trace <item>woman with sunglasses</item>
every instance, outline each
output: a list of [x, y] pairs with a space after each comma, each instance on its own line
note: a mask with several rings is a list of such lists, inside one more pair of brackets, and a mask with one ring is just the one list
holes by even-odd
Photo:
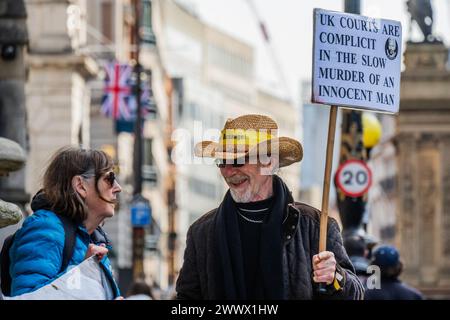
[[[115, 178], [112, 159], [103, 151], [93, 150], [86, 150], [70, 147], [59, 149], [52, 159], [43, 177], [43, 187], [33, 198], [31, 206], [34, 213], [25, 220], [21, 229], [17, 231], [10, 252], [11, 297], [34, 291], [48, 284], [72, 268], [93, 255], [97, 255], [107, 279], [108, 287], [105, 297], [111, 299], [118, 298], [120, 295], [118, 287], [112, 275], [111, 265], [106, 253], [111, 249], [107, 236], [100, 227], [106, 218], [113, 217], [118, 194], [122, 190]], [[70, 257], [66, 257], [69, 244], [72, 248]], [[74, 237], [67, 237], [70, 232], [74, 233]], [[66, 243], [69, 239], [73, 239], [71, 244]]]

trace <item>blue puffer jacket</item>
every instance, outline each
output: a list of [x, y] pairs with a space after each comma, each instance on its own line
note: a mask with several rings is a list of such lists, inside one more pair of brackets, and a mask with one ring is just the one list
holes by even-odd
[[[83, 261], [90, 243], [95, 243], [84, 227], [79, 225], [76, 232], [75, 244], [72, 257], [66, 270], [59, 273], [62, 262], [65, 237], [65, 233], [63, 225], [60, 219], [52, 211], [46, 210], [37, 210], [34, 214], [28, 217], [24, 222], [22, 228], [17, 231], [13, 244], [10, 250], [10, 257], [11, 261], [10, 270], [10, 274], [12, 279], [11, 290], [11, 296], [15, 296], [34, 291], [42, 287], [51, 282], [63, 274], [69, 269], [79, 264]], [[112, 274], [112, 270], [110, 262], [106, 255], [100, 263], [101, 266], [110, 282], [115, 297], [120, 296], [120, 292]]]

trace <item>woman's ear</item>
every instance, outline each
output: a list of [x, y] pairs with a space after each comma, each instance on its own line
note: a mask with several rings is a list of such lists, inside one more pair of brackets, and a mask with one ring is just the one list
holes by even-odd
[[87, 197], [87, 190], [85, 186], [84, 182], [81, 176], [74, 176], [72, 179], [72, 186], [73, 190], [79, 194], [83, 199]]

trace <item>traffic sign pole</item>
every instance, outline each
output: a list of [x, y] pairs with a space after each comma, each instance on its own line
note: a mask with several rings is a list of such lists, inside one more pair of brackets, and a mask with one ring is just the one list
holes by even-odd
[[133, 248], [132, 252], [133, 266], [133, 280], [141, 279], [145, 279], [144, 264], [144, 252], [145, 230], [143, 227], [133, 227]]
[[[134, 3], [135, 23], [134, 27], [135, 37], [135, 44], [136, 48], [135, 57], [136, 63], [135, 67], [136, 73], [136, 84], [135, 97], [137, 106], [135, 128], [135, 137], [133, 167], [134, 175], [134, 197], [137, 198], [141, 197], [142, 187], [142, 154], [143, 150], [142, 139], [142, 130], [141, 123], [142, 119], [141, 108], [141, 79], [140, 50], [140, 44], [141, 40], [140, 31], [140, 15], [141, 9], [139, 0], [135, 0]], [[145, 279], [144, 262], [144, 248], [143, 244], [145, 240], [145, 229], [141, 226], [133, 226], [133, 251], [132, 255], [133, 275], [133, 280], [141, 279]]]

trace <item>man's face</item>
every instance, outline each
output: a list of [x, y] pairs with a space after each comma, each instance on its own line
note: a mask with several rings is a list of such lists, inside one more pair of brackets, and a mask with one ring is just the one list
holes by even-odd
[[[266, 199], [271, 195], [272, 181], [272, 176], [263, 174], [264, 170], [261, 169], [268, 168], [258, 164], [249, 164], [247, 163], [240, 167], [234, 167], [230, 164], [225, 165], [225, 167], [220, 169], [222, 175], [230, 188], [231, 195], [234, 201], [241, 203], [252, 202]], [[270, 194], [268, 191], [270, 188]]]
[[388, 48], [391, 54], [393, 54], [394, 53], [396, 48], [396, 45], [394, 41], [395, 40], [389, 39], [388, 46]]

